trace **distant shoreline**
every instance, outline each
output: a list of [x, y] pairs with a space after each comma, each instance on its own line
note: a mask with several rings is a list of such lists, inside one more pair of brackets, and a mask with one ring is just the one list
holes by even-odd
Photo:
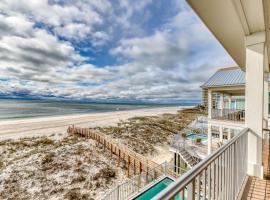
[[166, 107], [144, 108], [121, 111], [113, 111], [94, 113], [74, 114], [70, 115], [58, 116], [54, 116], [40, 117], [20, 119], [4, 120], [0, 121], [0, 140], [14, 138], [27, 137], [48, 135], [55, 134], [66, 134], [66, 130], [68, 126], [73, 124], [78, 126], [85, 127], [105, 126], [116, 125], [119, 120], [125, 120], [132, 117], [139, 116], [150, 116], [157, 115], [165, 113], [174, 113], [184, 108], [194, 107], [192, 106], [177, 106], [173, 107]]
[[52, 117], [56, 116], [57, 117], [73, 115], [79, 115], [101, 113], [105, 113], [112, 112], [133, 110], [153, 108], [173, 107], [182, 106], [193, 106], [193, 103], [185, 103], [177, 105], [173, 104], [130, 104], [122, 103], [124, 104], [114, 103], [103, 103], [69, 102], [46, 101], [34, 100], [0, 100], [0, 122], [2, 121], [19, 120], [30, 119], [48, 117]]
[[83, 113], [65, 114], [54, 115], [42, 116], [28, 117], [4, 119], [0, 119], [0, 125], [8, 123], [17, 123], [28, 121], [45, 121], [49, 119], [53, 120], [54, 119], [66, 119], [71, 118], [69, 119], [80, 117], [85, 117], [94, 115], [99, 114], [114, 114], [136, 111], [142, 111], [146, 110], [147, 111], [164, 109], [166, 110], [171, 108], [173, 109], [178, 108], [179, 110], [185, 108], [190, 108], [195, 106], [178, 106], [172, 105], [174, 106], [161, 106], [142, 108], [135, 108], [127, 110], [116, 110], [112, 111], [112, 110], [105, 111], [87, 112]]

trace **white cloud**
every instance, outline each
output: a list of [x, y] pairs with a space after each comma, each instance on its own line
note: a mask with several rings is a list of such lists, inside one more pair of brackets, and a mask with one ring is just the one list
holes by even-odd
[[[150, 0], [138, 2], [121, 0], [117, 3], [112, 4], [107, 0], [98, 1], [52, 0], [1, 0], [0, 5], [0, 88], [2, 93], [9, 94], [20, 92], [25, 92], [37, 96], [52, 95], [70, 98], [114, 98], [137, 99], [200, 99], [200, 85], [218, 67], [233, 64], [223, 49], [187, 6], [183, 5], [183, 1], [177, 1], [175, 6], [179, 8], [179, 12], [160, 26], [150, 33], [143, 29], [140, 23], [134, 25], [132, 17], [137, 17], [139, 12], [143, 24], [151, 14], [146, 8], [155, 2]], [[99, 51], [110, 42], [112, 46], [108, 53], [117, 58], [118, 63], [102, 67], [83, 62], [91, 57], [82, 57], [76, 50], [74, 42], [88, 42], [92, 45], [83, 48], [95, 48]], [[58, 37], [66, 39], [61, 41]], [[113, 41], [117, 37], [119, 41]]]
[[94, 1], [74, 1], [70, 0], [64, 1], [35, 0], [34, 0], [2, 0], [0, 3], [0, 8], [1, 12], [11, 16], [15, 16], [19, 18], [24, 17], [33, 22], [43, 24], [48, 27], [52, 28], [52, 31], [56, 34], [63, 37], [77, 39], [82, 39], [88, 36], [91, 31], [93, 26], [103, 23], [103, 19], [101, 15], [101, 12], [105, 13], [109, 10], [111, 6], [109, 1], [103, 0], [98, 2]]
[[34, 19], [34, 20], [55, 26], [57, 26], [75, 21], [87, 22], [88, 24], [95, 23], [101, 23], [102, 19], [100, 18], [99, 14], [92, 9], [91, 8], [90, 4], [86, 4], [80, 3], [76, 5], [76, 3], [67, 1], [67, 3], [62, 5], [57, 3], [53, 1], [43, 0], [2, 0], [0, 3], [0, 7], [5, 13], [14, 15], [23, 14]]
[[[5, 31], [1, 32], [0, 39], [0, 62], [1, 76], [14, 77], [24, 80], [49, 81], [55, 74], [59, 70], [83, 61], [86, 59], [79, 55], [69, 43], [60, 41], [54, 36], [49, 34], [44, 30], [33, 27], [33, 23], [23, 18], [12, 17], [0, 15], [1, 21], [1, 27], [6, 27]], [[18, 22], [17, 26], [13, 26], [15, 22]]]
[[90, 33], [91, 29], [91, 27], [87, 26], [84, 24], [74, 23], [70, 23], [72, 24], [68, 24], [61, 27], [57, 27], [54, 29], [58, 36], [59, 35], [60, 35], [66, 38], [73, 39], [80, 39], [84, 38]]
[[3, 35], [10, 34], [21, 36], [28, 36], [30, 35], [32, 31], [32, 27], [34, 24], [33, 22], [29, 21], [25, 18], [23, 16], [19, 17], [15, 16], [5, 16], [0, 14], [0, 39]]
[[111, 50], [111, 54], [115, 55], [119, 54], [140, 62], [142, 66], [160, 67], [168, 69], [174, 68], [178, 61], [185, 59], [187, 53], [186, 49], [187, 47], [184, 42], [182, 42], [179, 40], [170, 40], [169, 35], [165, 32], [157, 32], [153, 35], [148, 37], [140, 38], [125, 39], [121, 41], [120, 45], [116, 48]]

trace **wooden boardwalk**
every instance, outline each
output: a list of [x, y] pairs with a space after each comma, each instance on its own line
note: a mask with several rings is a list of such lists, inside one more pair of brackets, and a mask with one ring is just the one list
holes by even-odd
[[82, 128], [76, 127], [72, 126], [74, 127], [69, 127], [67, 131], [70, 134], [75, 134], [79, 135], [83, 137], [90, 138], [96, 141], [103, 146], [104, 150], [109, 150], [112, 157], [114, 155], [118, 157], [118, 163], [119, 165], [121, 161], [124, 161], [126, 165], [127, 171], [128, 178], [131, 174], [131, 170], [132, 170], [134, 175], [137, 174], [141, 174], [143, 171], [148, 172], [150, 168], [151, 169], [156, 168], [160, 165], [148, 159], [142, 155], [137, 153], [121, 144], [117, 142], [113, 139], [106, 135], [100, 132], [94, 131], [88, 128]]

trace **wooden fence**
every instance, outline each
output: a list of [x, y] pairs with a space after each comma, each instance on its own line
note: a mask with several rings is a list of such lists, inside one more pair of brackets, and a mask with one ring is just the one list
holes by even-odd
[[111, 156], [115, 155], [118, 159], [118, 166], [122, 160], [123, 161], [124, 161], [127, 171], [128, 178], [131, 174], [131, 170], [132, 170], [134, 175], [137, 174], [141, 174], [144, 170], [144, 172], [148, 172], [151, 169], [158, 167], [159, 165], [153, 161], [152, 161], [148, 159], [142, 155], [137, 153], [123, 145], [117, 142], [109, 136], [97, 131], [87, 128], [81, 128], [72, 126], [67, 129], [68, 134], [74, 134], [78, 135], [82, 137], [90, 138], [96, 141], [104, 147], [104, 151], [106, 149], [110, 152]]

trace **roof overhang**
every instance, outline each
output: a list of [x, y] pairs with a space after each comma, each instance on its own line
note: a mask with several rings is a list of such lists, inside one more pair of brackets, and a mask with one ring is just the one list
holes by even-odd
[[241, 90], [245, 90], [245, 84], [238, 84], [236, 85], [220, 85], [208, 87], [200, 87], [203, 89], [208, 89], [214, 91], [228, 91]]
[[[248, 36], [262, 32], [264, 32], [266, 40], [266, 46], [269, 53], [270, 51], [270, 45], [269, 41], [270, 35], [269, 31], [270, 23], [270, 1], [268, 0], [187, 0], [187, 1], [213, 34], [219, 41], [239, 66], [245, 71], [246, 53], [246, 40], [247, 36]], [[270, 62], [270, 58], [268, 55], [268, 59]]]

